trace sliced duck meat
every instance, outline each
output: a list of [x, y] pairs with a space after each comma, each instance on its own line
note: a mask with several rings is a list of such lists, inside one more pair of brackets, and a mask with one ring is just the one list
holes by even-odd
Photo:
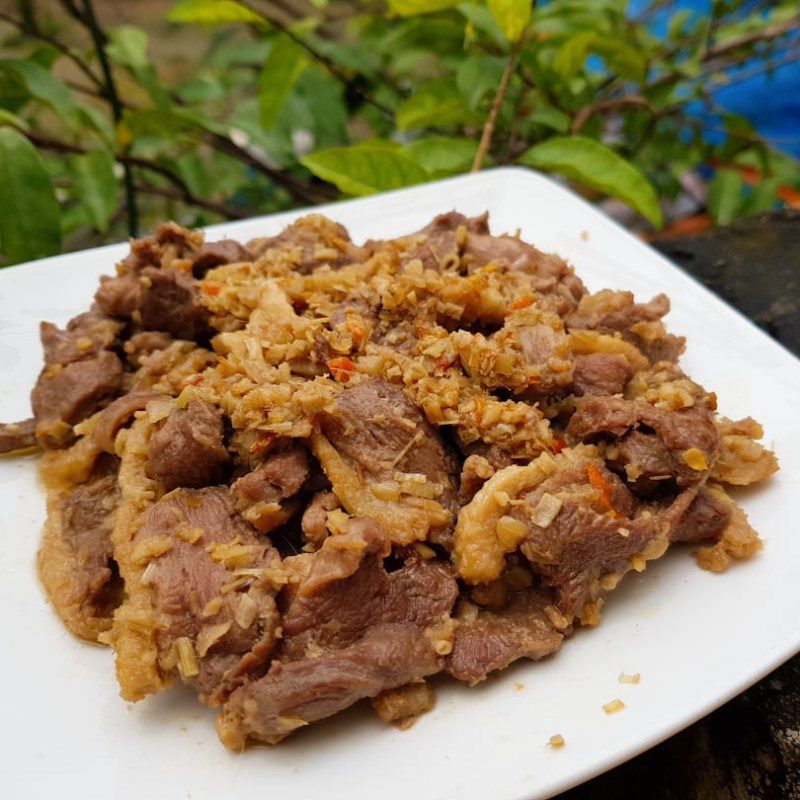
[[190, 274], [177, 270], [164, 270], [148, 267], [141, 271], [141, 277], [145, 283], [145, 287], [139, 308], [142, 326], [146, 329], [166, 332], [179, 339], [195, 340], [208, 334], [208, 312], [200, 302], [196, 283]]
[[111, 352], [104, 351], [94, 358], [72, 362], [65, 365], [54, 364], [44, 368], [31, 394], [31, 404], [37, 423], [37, 438], [44, 447], [59, 447], [71, 439], [71, 426], [81, 421], [106, 404], [121, 389], [123, 369], [119, 358]]
[[147, 513], [134, 539], [135, 552], [147, 565], [141, 581], [150, 587], [157, 628], [156, 636], [160, 669], [167, 674], [177, 669], [183, 679], [193, 685], [204, 700], [213, 704], [218, 703], [249, 674], [265, 671], [278, 634], [279, 617], [270, 585], [259, 579], [279, 562], [277, 551], [257, 535], [255, 530], [240, 517], [226, 486], [198, 489], [179, 489], [163, 497]]
[[633, 370], [627, 359], [619, 355], [599, 353], [576, 356], [574, 370], [572, 391], [576, 396], [591, 395], [613, 395], [623, 393], [626, 385], [633, 376]]
[[320, 214], [311, 214], [301, 218], [287, 227], [277, 236], [251, 240], [246, 247], [254, 258], [261, 258], [269, 254], [270, 258], [277, 261], [286, 260], [293, 270], [302, 274], [308, 274], [319, 268], [327, 265], [336, 268], [366, 258], [366, 252], [361, 248], [353, 244], [346, 229], [341, 225], [330, 220]]
[[167, 489], [183, 486], [205, 486], [220, 482], [229, 459], [229, 454], [223, 443], [223, 422], [221, 412], [208, 402], [194, 398], [183, 408], [177, 408], [167, 418], [165, 423], [150, 439], [148, 450], [149, 463], [153, 472], [163, 483]]
[[286, 451], [275, 453], [267, 457], [266, 461], [251, 472], [232, 483], [231, 492], [237, 508], [242, 514], [244, 518], [262, 532], [267, 532], [285, 523], [294, 511], [298, 508], [297, 504], [284, 502], [298, 493], [302, 487], [308, 475], [308, 460], [305, 448], [298, 445]]
[[130, 254], [118, 265], [118, 273], [123, 274], [140, 272], [147, 267], [169, 268], [173, 266], [188, 266], [205, 241], [203, 232], [186, 229], [174, 222], [168, 222], [157, 226], [154, 235], [131, 241]]
[[103, 314], [113, 317], [130, 317], [141, 305], [144, 288], [137, 274], [130, 273], [114, 277], [106, 276], [100, 277], [100, 286], [96, 292], [94, 298], [96, 304]]
[[624, 469], [629, 480], [641, 490], [652, 489], [652, 481], [675, 479], [679, 485], [687, 485], [703, 479], [713, 461], [718, 444], [718, 437], [711, 413], [707, 408], [697, 405], [675, 411], [656, 407], [644, 402], [611, 397], [586, 396], [579, 402], [566, 430], [569, 435], [584, 442], [607, 436], [620, 441], [616, 453], [611, 453], [610, 458], [617, 468]]
[[717, 540], [721, 537], [731, 518], [731, 506], [704, 487], [699, 492], [681, 519], [672, 531], [670, 537], [672, 542], [695, 542]]
[[206, 243], [201, 246], [193, 257], [193, 273], [196, 278], [202, 278], [209, 270], [222, 265], [249, 261], [253, 258], [249, 251], [238, 242], [231, 239], [223, 239], [216, 242]]
[[454, 511], [457, 506], [455, 481], [456, 465], [440, 436], [402, 390], [381, 379], [372, 379], [344, 391], [338, 398], [334, 409], [321, 415], [320, 434], [311, 438], [314, 450], [337, 496], [349, 512], [378, 520], [398, 543], [407, 543], [439, 532], [444, 535], [452, 528]]
[[35, 419], [31, 418], [15, 423], [0, 423], [0, 454], [4, 453], [8, 453], [37, 446], [36, 431], [36, 423]]
[[341, 650], [326, 653], [316, 658], [286, 663], [275, 660], [265, 678], [250, 682], [235, 691], [223, 708], [217, 722], [217, 730], [223, 744], [231, 750], [238, 750], [249, 740], [276, 744], [292, 732], [311, 723], [331, 716], [365, 698], [374, 697], [386, 690], [419, 680], [441, 670], [441, 660], [422, 630], [413, 624], [390, 623], [373, 626], [355, 643]]
[[323, 490], [316, 493], [312, 498], [302, 516], [301, 527], [306, 542], [316, 550], [320, 548], [328, 535], [327, 524], [328, 512], [332, 511], [341, 507], [339, 500], [332, 491]]
[[87, 312], [72, 319], [63, 330], [48, 322], [41, 322], [40, 327], [40, 336], [44, 352], [45, 365], [64, 364], [94, 358], [114, 344], [122, 327], [120, 323], [102, 314], [95, 312]]
[[109, 459], [99, 463], [93, 478], [69, 491], [53, 495], [50, 500], [48, 521], [38, 556], [38, 571], [49, 600], [69, 630], [79, 637], [95, 641], [100, 633], [110, 628], [113, 611], [122, 598], [121, 586], [113, 557], [113, 547], [110, 537], [119, 496], [115, 460]]
[[557, 651], [563, 642], [564, 632], [557, 630], [545, 610], [551, 601], [545, 593], [534, 588], [514, 592], [507, 605], [497, 610], [479, 609], [471, 603], [463, 603], [456, 618], [458, 623], [455, 633], [452, 653], [447, 658], [447, 670], [453, 677], [473, 685], [485, 679], [489, 673], [502, 669], [520, 658], [538, 660]]
[[388, 539], [372, 521], [352, 519], [347, 533], [325, 539], [283, 616], [284, 639], [279, 653], [266, 676], [234, 692], [218, 719], [218, 733], [227, 747], [240, 747], [247, 738], [274, 743], [305, 724], [332, 715], [363, 698], [419, 680], [442, 669], [443, 642], [436, 632], [448, 617], [458, 592], [449, 568], [429, 561], [409, 561], [398, 571], [386, 573], [382, 559], [388, 552]]
[[111, 454], [115, 454], [115, 441], [117, 433], [131, 420], [136, 412], [145, 409], [148, 403], [153, 400], [162, 399], [164, 395], [154, 392], [141, 391], [143, 392], [132, 392], [114, 400], [98, 414], [92, 431], [92, 435], [99, 448]]
[[766, 479], [779, 469], [778, 461], [774, 453], [758, 442], [764, 435], [763, 427], [750, 417], [735, 421], [723, 417], [717, 424], [720, 441], [720, 448], [711, 470], [711, 477], [724, 483], [743, 486]]

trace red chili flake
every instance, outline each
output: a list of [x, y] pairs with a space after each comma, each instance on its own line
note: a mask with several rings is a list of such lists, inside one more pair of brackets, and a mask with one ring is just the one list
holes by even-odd
[[219, 294], [222, 288], [221, 284], [209, 281], [204, 281], [202, 284], [202, 288], [205, 293], [211, 296], [215, 296]]
[[258, 438], [249, 448], [251, 453], [262, 453], [268, 449], [277, 437], [275, 433], [267, 432], [265, 433], [259, 433]]
[[327, 362], [330, 371], [334, 379], [343, 383], [347, 383], [350, 379], [357, 371], [356, 367], [352, 360], [345, 356], [332, 359]]
[[553, 443], [550, 445], [550, 449], [553, 454], [557, 454], [569, 446], [564, 438], [556, 434], [553, 438]]

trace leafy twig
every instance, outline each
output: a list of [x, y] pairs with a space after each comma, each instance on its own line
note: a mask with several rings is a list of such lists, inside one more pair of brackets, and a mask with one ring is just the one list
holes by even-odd
[[521, 36], [515, 44], [512, 50], [499, 84], [488, 116], [484, 125], [480, 142], [471, 169], [472, 173], [480, 170], [491, 143], [498, 114], [501, 107], [522, 46], [523, 36]]
[[[104, 77], [106, 93], [111, 106], [114, 122], [118, 125], [122, 120], [123, 110], [116, 87], [108, 58], [105, 51], [105, 37], [99, 27], [94, 11], [91, 0], [82, 0], [85, 14], [85, 23], [92, 37]], [[123, 162], [124, 179], [126, 199], [127, 224], [129, 235], [135, 238], [138, 234], [138, 211], [136, 201], [136, 190], [130, 165]]]
[[574, 117], [571, 128], [571, 133], [576, 136], [588, 121], [595, 115], [631, 109], [645, 109], [655, 116], [658, 112], [644, 96], [636, 94], [631, 94], [620, 97], [596, 102], [582, 107]]

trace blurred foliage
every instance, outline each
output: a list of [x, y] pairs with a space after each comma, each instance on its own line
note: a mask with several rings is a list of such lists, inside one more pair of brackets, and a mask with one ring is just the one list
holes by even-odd
[[712, 142], [697, 109], [716, 112], [715, 92], [737, 78], [731, 69], [756, 57], [767, 71], [796, 47], [800, 18], [796, 0], [757, 3], [715, 0], [711, 15], [682, 11], [671, 14], [667, 32], [659, 37], [650, 21], [669, 4], [656, 0], [634, 19], [628, 15], [625, 0], [551, 0], [534, 5], [526, 0], [395, 0], [328, 5], [327, 0], [281, 3], [246, 0], [183, 0], [164, 7], [170, 25], [195, 29], [198, 50], [192, 74], [176, 80], [151, 55], [154, 48], [145, 31], [131, 25], [102, 29], [90, 0], [21, 0], [0, 15], [0, 251], [7, 264], [138, 233], [166, 216], [193, 226], [405, 186], [486, 166], [524, 164], [560, 175], [592, 199], [617, 198], [658, 228], [663, 207], [680, 195], [685, 174], [711, 164], [718, 168], [709, 188], [708, 210], [719, 223], [773, 206], [784, 191], [800, 188], [799, 163], [765, 143], [744, 118], [724, 112]]

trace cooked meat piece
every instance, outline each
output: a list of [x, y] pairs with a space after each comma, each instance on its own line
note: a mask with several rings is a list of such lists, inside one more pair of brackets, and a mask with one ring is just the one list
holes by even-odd
[[289, 450], [270, 455], [262, 465], [234, 482], [230, 489], [237, 508], [250, 523], [263, 532], [267, 532], [284, 523], [296, 506], [281, 502], [294, 496], [302, 487], [308, 474], [308, 461], [305, 449], [298, 445]]
[[223, 239], [216, 242], [203, 244], [194, 256], [193, 261], [193, 273], [195, 277], [202, 278], [209, 270], [221, 265], [233, 263], [250, 261], [252, 257], [248, 250], [235, 240], [229, 239]]
[[36, 446], [37, 442], [36, 437], [36, 421], [32, 418], [15, 423], [0, 423], [0, 454], [30, 448]]
[[181, 267], [191, 260], [203, 244], [204, 236], [202, 232], [189, 230], [173, 222], [167, 222], [157, 226], [154, 235], [132, 241], [130, 253], [118, 266], [118, 271], [122, 274], [139, 272], [147, 267], [156, 267], [169, 268], [176, 262], [182, 262]]
[[[620, 440], [619, 453], [614, 462], [617, 467], [624, 468], [630, 481], [657, 480], [672, 477], [682, 486], [704, 478], [717, 448], [718, 438], [711, 414], [706, 408], [697, 405], [675, 411], [655, 407], [647, 403], [612, 397], [587, 396], [581, 400], [567, 427], [567, 432], [584, 443], [604, 434]], [[638, 433], [633, 438], [629, 432]]]
[[275, 744], [297, 729], [315, 721], [329, 717], [365, 698], [373, 697], [386, 690], [419, 680], [441, 670], [441, 660], [420, 628], [410, 623], [378, 624], [368, 630], [361, 639], [341, 650], [329, 652], [315, 658], [287, 663], [274, 661], [266, 677], [248, 683], [235, 691], [223, 708], [217, 722], [217, 730], [221, 740], [229, 749], [239, 750], [248, 739]]
[[458, 614], [453, 649], [447, 660], [446, 670], [456, 678], [473, 685], [485, 679], [490, 672], [503, 669], [516, 660], [522, 658], [538, 660], [558, 650], [563, 642], [564, 634], [556, 629], [544, 610], [550, 601], [545, 594], [534, 589], [514, 592], [507, 606], [498, 610], [480, 609], [466, 602]]
[[347, 533], [327, 538], [321, 548], [314, 556], [310, 570], [283, 614], [284, 641], [280, 657], [295, 660], [322, 650], [338, 649], [354, 642], [371, 626], [382, 623], [412, 623], [422, 628], [436, 625], [451, 610], [457, 595], [457, 587], [451, 570], [439, 561], [410, 559], [398, 570], [387, 574], [382, 559], [388, 552], [388, 544], [382, 531], [371, 520], [352, 518]]
[[171, 413], [162, 427], [151, 438], [148, 449], [149, 462], [154, 474], [170, 489], [180, 486], [203, 486], [218, 482], [229, 459], [229, 455], [223, 443], [223, 424], [221, 412], [209, 403], [196, 399], [191, 399], [185, 408], [178, 408]]
[[122, 326], [118, 322], [96, 312], [87, 312], [72, 319], [64, 330], [48, 322], [41, 322], [40, 327], [40, 336], [44, 352], [45, 364], [64, 364], [97, 357], [102, 351], [113, 345]]
[[685, 514], [672, 531], [670, 537], [672, 542], [697, 542], [707, 540], [716, 540], [721, 537], [731, 518], [731, 507], [709, 491], [703, 487], [694, 499]]
[[165, 397], [161, 394], [153, 392], [132, 392], [115, 400], [100, 412], [96, 418], [92, 435], [99, 448], [111, 454], [115, 453], [115, 441], [117, 433], [127, 424], [136, 412], [144, 409], [150, 401]]
[[406, 730], [411, 727], [418, 718], [432, 709], [435, 704], [435, 694], [428, 684], [423, 681], [392, 689], [387, 689], [372, 699], [372, 705], [379, 717], [384, 721], [395, 725], [402, 730]]
[[110, 460], [99, 467], [93, 478], [70, 491], [53, 495], [50, 500], [48, 521], [38, 557], [39, 575], [51, 603], [68, 628], [77, 636], [95, 641], [101, 632], [110, 628], [113, 610], [122, 599], [110, 537], [118, 496], [116, 464]]
[[69, 427], [83, 420], [105, 404], [120, 390], [122, 381], [122, 365], [118, 357], [110, 352], [104, 351], [95, 358], [69, 363], [63, 366], [56, 364], [44, 368], [31, 394], [31, 404], [37, 423], [37, 436], [41, 444], [46, 447], [59, 446], [69, 439]]
[[332, 491], [319, 491], [313, 497], [302, 516], [301, 527], [306, 542], [314, 547], [314, 549], [319, 549], [328, 535], [327, 526], [327, 513], [341, 507], [339, 500]]
[[627, 360], [622, 356], [610, 354], [598, 353], [586, 355], [580, 355], [575, 358], [575, 366], [573, 380], [573, 392], [576, 396], [591, 395], [610, 395], [623, 393], [626, 383], [633, 377], [633, 370]]
[[246, 247], [254, 258], [261, 258], [271, 251], [280, 251], [291, 264], [296, 272], [308, 274], [325, 265], [329, 265], [335, 268], [366, 258], [365, 250], [353, 244], [346, 229], [341, 225], [317, 214], [311, 214], [297, 220], [286, 228], [278, 236], [251, 240]]
[[166, 332], [179, 339], [195, 340], [207, 333], [208, 312], [200, 303], [195, 282], [191, 275], [177, 270], [164, 270], [148, 267], [143, 270], [141, 276], [148, 282], [144, 291], [140, 308], [142, 326], [146, 329]]
[[104, 276], [100, 277], [100, 286], [96, 292], [94, 298], [98, 307], [104, 314], [114, 317], [130, 317], [141, 305], [144, 288], [137, 274], [130, 273], [114, 277]]
[[[351, 513], [377, 517], [396, 540], [406, 542], [424, 538], [432, 528], [446, 532], [452, 527], [452, 513], [457, 506], [456, 489], [453, 477], [456, 471], [455, 462], [439, 435], [402, 390], [381, 379], [373, 379], [344, 391], [337, 400], [335, 410], [321, 414], [320, 426], [325, 442], [315, 441], [316, 453], [339, 499]], [[395, 483], [400, 501], [379, 501], [366, 486], [379, 483]], [[435, 497], [433, 522], [424, 501], [432, 502]], [[385, 516], [381, 515], [378, 504], [387, 510]]]
[[278, 634], [279, 619], [272, 591], [260, 585], [255, 572], [237, 588], [231, 586], [237, 579], [237, 569], [266, 570], [279, 562], [278, 554], [237, 514], [227, 487], [212, 487], [198, 490], [180, 489], [165, 496], [149, 510], [134, 540], [135, 547], [149, 563], [143, 579], [152, 588], [152, 600], [157, 626], [156, 636], [161, 669], [166, 672], [177, 667], [184, 678], [198, 690], [202, 698], [213, 704], [219, 702], [250, 673], [264, 670]]
[[133, 366], [137, 367], [141, 366], [144, 359], [155, 352], [165, 350], [175, 341], [169, 334], [157, 331], [143, 331], [133, 335], [130, 339], [125, 342], [123, 348], [129, 360]]

